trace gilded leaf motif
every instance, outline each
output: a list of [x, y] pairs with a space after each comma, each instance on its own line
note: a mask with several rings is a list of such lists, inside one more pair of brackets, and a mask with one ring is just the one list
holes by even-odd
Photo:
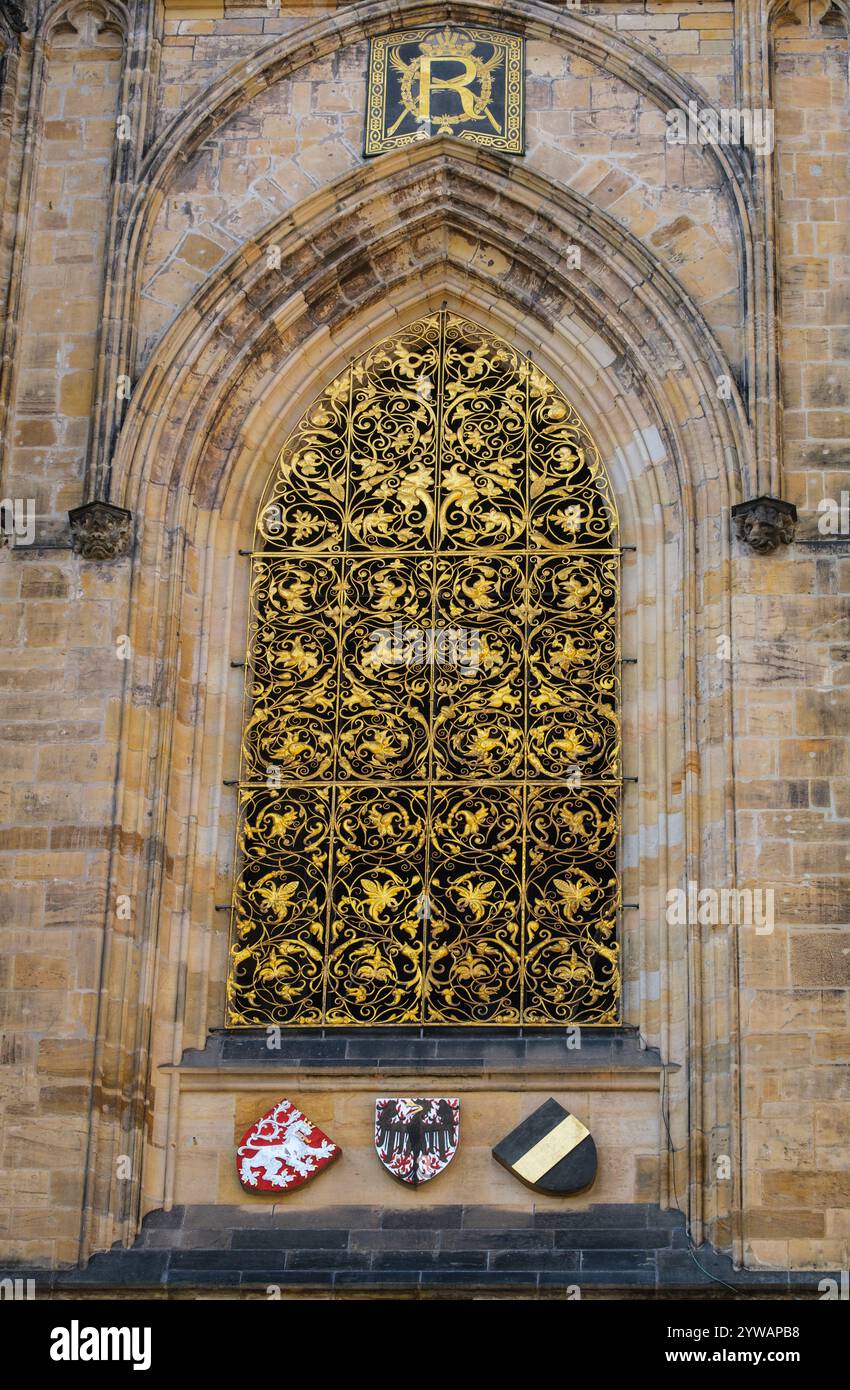
[[619, 1017], [617, 849], [621, 768], [617, 620], [620, 566], [614, 506], [601, 458], [580, 417], [539, 365], [465, 318], [443, 312], [426, 316], [350, 364], [308, 409], [283, 447], [259, 508], [252, 569], [241, 774], [228, 1014], [230, 1025], [612, 1025]]

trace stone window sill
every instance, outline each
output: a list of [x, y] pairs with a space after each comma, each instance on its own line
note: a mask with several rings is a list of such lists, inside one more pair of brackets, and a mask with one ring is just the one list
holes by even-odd
[[283, 1031], [277, 1047], [268, 1046], [270, 1039], [265, 1029], [211, 1029], [204, 1049], [186, 1049], [177, 1070], [185, 1073], [292, 1072], [320, 1074], [324, 1076], [381, 1073], [457, 1074], [505, 1075], [598, 1074], [639, 1074], [654, 1087], [664, 1066], [657, 1050], [643, 1047], [635, 1028], [582, 1030], [577, 1048], [575, 1030], [557, 1029], [531, 1030], [425, 1029], [413, 1037], [409, 1029], [308, 1029]]

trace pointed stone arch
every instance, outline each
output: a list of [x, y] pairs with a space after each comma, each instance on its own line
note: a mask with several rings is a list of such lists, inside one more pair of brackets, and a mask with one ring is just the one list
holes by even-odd
[[[166, 333], [152, 362], [135, 385], [111, 472], [115, 499], [132, 508], [152, 466], [161, 469], [167, 456], [135, 453], [130, 442], [158, 396], [157, 419], [163, 416], [164, 398], [189, 389], [202, 359], [211, 371], [232, 373], [234, 354], [249, 342], [255, 358], [284, 331], [289, 345], [299, 336], [326, 336], [331, 324], [367, 302], [381, 300], [421, 268], [407, 249], [417, 237], [429, 238], [428, 261], [463, 259], [463, 247], [453, 236], [466, 236], [479, 247], [467, 269], [473, 283], [498, 284], [500, 295], [520, 317], [529, 314], [556, 323], [564, 313], [572, 314], [604, 357], [606, 345], [624, 382], [643, 380], [650, 394], [676, 389], [676, 381], [692, 378], [704, 420], [714, 419], [731, 451], [722, 469], [733, 501], [754, 485], [754, 468], [745, 408], [726, 359], [694, 301], [648, 249], [581, 194], [536, 173], [442, 137], [343, 177], [269, 225], [262, 236], [243, 245], [209, 280]], [[717, 408], [717, 377], [728, 376], [731, 390]], [[569, 251], [579, 249], [581, 274], [571, 270]]]
[[[713, 633], [728, 631], [728, 508], [743, 492], [752, 462], [745, 412], [736, 392], [724, 403], [713, 388], [726, 363], [719, 348], [676, 282], [610, 218], [578, 195], [454, 143], [437, 141], [314, 198], [234, 255], [167, 332], [136, 387], [115, 452], [113, 498], [137, 512], [139, 527], [129, 625], [136, 660], [123, 733], [112, 892], [130, 894], [136, 907], [129, 931], [109, 931], [96, 1077], [108, 1104], [93, 1122], [88, 1248], [132, 1235], [139, 1211], [167, 1203], [173, 1192], [173, 1143], [179, 1084], [170, 1072], [151, 1090], [149, 1068], [174, 1063], [220, 1021], [227, 956], [226, 925], [214, 908], [227, 893], [234, 808], [221, 784], [236, 775], [240, 700], [229, 665], [244, 638], [245, 560], [262, 485], [291, 426], [320, 389], [355, 356], [408, 320], [446, 304], [529, 352], [578, 409], [597, 441], [616, 493], [625, 543], [637, 547], [625, 570], [624, 640], [641, 662], [625, 728], [641, 787], [625, 833], [641, 915], [626, 929], [627, 1016], [682, 1069], [669, 1082], [670, 1129], [678, 1155], [663, 1166], [661, 1199], [686, 1201], [695, 1233], [727, 1241], [737, 1198], [705, 1179], [707, 1144], [736, 1151], [736, 944], [729, 932], [675, 934], [665, 922], [665, 891], [685, 879], [720, 884], [734, 882], [731, 769], [727, 739], [732, 674], [715, 661]], [[117, 1144], [143, 1176], [121, 1222], [113, 1190]], [[580, 279], [565, 273], [563, 248], [575, 242], [586, 254]], [[282, 270], [268, 271], [265, 249], [281, 246]], [[658, 974], [672, 1008], [658, 1009]]]
[[[115, 244], [113, 272], [102, 318], [106, 328], [100, 371], [102, 381], [133, 371], [140, 271], [151, 227], [175, 172], [221, 124], [261, 91], [317, 58], [368, 38], [401, 19], [393, 5], [364, 2], [351, 5], [342, 15], [319, 20], [296, 38], [282, 38], [258, 55], [237, 64], [197, 97], [152, 144], [141, 166], [135, 195]], [[500, 11], [500, 22], [509, 30], [561, 44], [644, 93], [663, 110], [706, 104], [704, 95], [660, 59], [615, 31], [602, 28], [576, 10], [557, 14], [541, 0], [510, 0]], [[706, 153], [719, 169], [740, 234], [741, 282], [749, 299], [743, 329], [747, 342], [748, 379], [743, 387], [755, 434], [755, 453], [760, 473], [770, 466], [773, 426], [770, 417], [772, 354], [769, 338], [762, 353], [758, 342], [765, 316], [756, 308], [764, 291], [762, 270], [756, 248], [759, 242], [751, 172], [746, 152], [733, 147], [707, 146]], [[95, 425], [95, 445], [90, 464], [90, 490], [93, 496], [109, 488], [110, 461], [121, 423], [121, 405], [106, 391]], [[412, 23], [488, 23], [493, 17], [483, 0], [425, 0], [402, 17]]]
[[110, 34], [125, 43], [130, 27], [130, 18], [126, 6], [119, 0], [61, 0], [46, 14], [40, 34], [40, 39], [48, 48], [81, 42], [98, 43], [102, 34]]

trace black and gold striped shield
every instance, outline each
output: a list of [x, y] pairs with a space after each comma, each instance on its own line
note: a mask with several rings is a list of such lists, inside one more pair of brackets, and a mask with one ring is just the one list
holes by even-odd
[[551, 1097], [497, 1145], [491, 1150], [495, 1159], [526, 1185], [537, 1191], [553, 1195], [572, 1195], [592, 1186], [597, 1170], [596, 1146], [590, 1132], [579, 1120]]

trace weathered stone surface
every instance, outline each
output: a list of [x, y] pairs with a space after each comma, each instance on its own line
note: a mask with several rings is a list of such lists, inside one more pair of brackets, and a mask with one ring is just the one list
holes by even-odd
[[[505, 21], [528, 29], [527, 155], [513, 161], [447, 138], [372, 162], [361, 156], [368, 36], [399, 22], [399, 6], [182, 1], [128, 9], [94, 0], [4, 48], [0, 102], [0, 301], [6, 332], [0, 388], [3, 498], [33, 500], [38, 543], [0, 549], [0, 721], [7, 777], [0, 791], [0, 911], [12, 927], [4, 962], [2, 1226], [0, 1261], [70, 1264], [136, 1235], [127, 1212], [158, 1212], [142, 1277], [159, 1282], [175, 1253], [206, 1252], [206, 1272], [184, 1261], [172, 1271], [187, 1287], [215, 1284], [240, 1195], [233, 1171], [233, 1142], [290, 1070], [295, 1099], [343, 1145], [345, 1160], [294, 1203], [293, 1278], [438, 1281], [562, 1277], [575, 1253], [591, 1281], [693, 1278], [687, 1250], [629, 1236], [630, 1218], [687, 1193], [705, 1236], [753, 1268], [847, 1268], [848, 1035], [850, 574], [848, 361], [850, 346], [847, 36], [804, 7], [792, 25], [764, 1], [599, 6], [577, 25], [566, 8], [529, 0]], [[613, 481], [625, 545], [623, 582], [624, 730], [624, 879], [622, 935], [628, 1023], [649, 1046], [639, 1063], [633, 1031], [568, 1052], [565, 1038], [293, 1037], [260, 1061], [247, 1042], [204, 1050], [223, 1013], [235, 798], [222, 784], [237, 776], [247, 598], [246, 551], [263, 486], [287, 432], [330, 379], [366, 347], [444, 301], [534, 354], [587, 419]], [[521, 1121], [540, 1087], [585, 1117], [600, 1145], [600, 1183], [617, 1221], [584, 1204], [574, 1213], [611, 1245], [561, 1241], [570, 1213], [525, 1208], [488, 1155], [494, 1139]], [[440, 1206], [378, 1219], [369, 1127], [373, 1094], [417, 1094], [460, 1094], [467, 1126]], [[719, 108], [746, 90], [761, 104], [769, 79], [776, 121], [775, 204], [757, 158], [667, 140], [668, 115], [695, 87]], [[667, 894], [697, 877], [699, 888], [773, 892], [773, 929], [666, 921]], [[90, 563], [72, 549], [67, 514], [92, 496], [132, 514], [137, 551], [118, 564]], [[797, 541], [762, 555], [731, 541], [730, 507], [753, 497], [784, 498], [798, 510]], [[205, 1238], [193, 1242], [161, 1207], [174, 1198], [204, 1205]], [[339, 1176], [362, 1223], [340, 1246]], [[28, 109], [35, 39], [46, 54], [36, 105]], [[715, 1158], [741, 1153], [746, 1171], [715, 1180]], [[416, 22], [444, 23], [446, 6], [422, 0]], [[662, 1120], [656, 1049], [663, 1049], [666, 1121]], [[457, 1], [458, 22], [480, 18], [481, 6]], [[127, 1153], [131, 1179], [117, 1178], [114, 1155]], [[83, 1153], [91, 1161], [83, 1212]]]

